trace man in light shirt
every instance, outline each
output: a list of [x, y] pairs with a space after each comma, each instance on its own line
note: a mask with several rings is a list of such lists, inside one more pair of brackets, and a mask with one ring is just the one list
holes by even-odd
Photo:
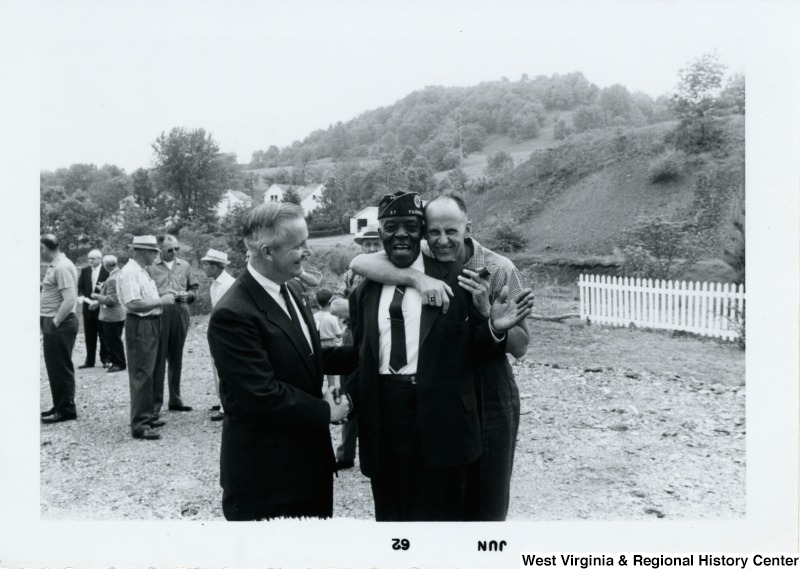
[[398, 268], [410, 267], [449, 284], [454, 293], [447, 314], [437, 308], [429, 297], [426, 304], [414, 287], [386, 285], [370, 280], [363, 281], [349, 299], [356, 347], [360, 348], [358, 385], [350, 394], [359, 423], [359, 454], [362, 473], [370, 478], [377, 521], [462, 521], [470, 518], [467, 490], [469, 467], [481, 456], [482, 443], [473, 369], [478, 362], [505, 353], [506, 333], [531, 312], [530, 295], [524, 295], [515, 302], [495, 302], [487, 318], [478, 314], [467, 291], [457, 285], [462, 268], [458, 262], [444, 263], [422, 255], [420, 250], [424, 224], [420, 195], [400, 192], [382, 197], [379, 206], [380, 238], [389, 261]]
[[[213, 280], [210, 286], [210, 298], [213, 309], [225, 293], [235, 281], [235, 278], [227, 272], [226, 268], [229, 262], [227, 253], [218, 251], [213, 249], [209, 249], [205, 256], [201, 260], [206, 275]], [[224, 409], [220, 401], [218, 408], [210, 418], [213, 421], [221, 421], [224, 417]], [[219, 377], [212, 357], [212, 369], [217, 396], [219, 400]]]
[[77, 295], [77, 271], [74, 265], [60, 250], [57, 238], [52, 233], [40, 236], [40, 260], [49, 264], [40, 289], [40, 321], [44, 358], [53, 401], [53, 407], [41, 413], [41, 422], [46, 423], [55, 423], [77, 419], [77, 414], [74, 400], [75, 390], [74, 367], [72, 361], [72, 352], [78, 330], [78, 322], [75, 314]]
[[188, 262], [176, 257], [176, 253], [181, 250], [177, 239], [171, 235], [166, 234], [157, 236], [161, 255], [146, 270], [155, 282], [159, 295], [173, 294], [176, 302], [163, 309], [161, 316], [161, 335], [155, 375], [155, 410], [157, 417], [160, 413], [163, 402], [164, 381], [166, 376], [168, 385], [168, 409], [172, 411], [191, 411], [192, 407], [184, 404], [180, 392], [183, 352], [190, 321], [190, 317], [188, 305], [194, 302], [199, 284]]
[[120, 303], [117, 291], [117, 279], [120, 270], [117, 265], [117, 258], [111, 254], [103, 257], [103, 266], [110, 274], [103, 284], [99, 292], [92, 294], [92, 299], [97, 301], [99, 306], [99, 318], [102, 334], [107, 348], [109, 361], [111, 365], [108, 369], [108, 373], [114, 373], [125, 371], [127, 367], [122, 337], [125, 319], [125, 307]]
[[134, 237], [132, 245], [133, 254], [126, 265], [121, 269], [117, 278], [118, 299], [126, 308], [125, 332], [131, 400], [130, 424], [132, 436], [137, 439], [156, 440], [161, 436], [155, 429], [164, 425], [164, 421], [158, 419], [155, 407], [156, 393], [154, 377], [159, 346], [160, 317], [163, 306], [171, 306], [174, 302], [174, 296], [170, 293], [159, 296], [155, 283], [145, 269], [154, 262], [159, 252], [156, 238], [151, 235]]

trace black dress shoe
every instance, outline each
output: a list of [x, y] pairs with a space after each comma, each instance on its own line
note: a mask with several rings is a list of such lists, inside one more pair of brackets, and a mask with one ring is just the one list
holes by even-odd
[[224, 419], [224, 414], [220, 412], [217, 412], [212, 415], [211, 414], [210, 420], [213, 421], [220, 421]]
[[91, 368], [95, 367], [94, 364], [88, 365], [90, 364], [84, 364], [79, 366], [78, 365], [78, 369], [82, 369]]
[[67, 415], [55, 412], [50, 416], [42, 417], [41, 422], [47, 424], [75, 420], [77, 419], [77, 415]]
[[143, 429], [145, 430], [138, 431], [133, 433], [133, 438], [137, 439], [152, 440], [157, 440], [161, 438], [160, 434], [150, 429]]
[[161, 427], [165, 425], [166, 421], [161, 420], [157, 419], [154, 419], [149, 422], [150, 427], [155, 428]]
[[126, 367], [112, 366], [111, 366], [107, 369], [107, 373], [113, 373], [117, 372], [126, 371]]
[[219, 411], [221, 410], [221, 406], [219, 405], [214, 405], [209, 409], [212, 411]]
[[336, 465], [336, 469], [339, 470], [347, 469], [355, 467], [354, 466], [354, 460], [338, 460], [337, 458]]
[[49, 410], [41, 412], [41, 417], [47, 417], [53, 415], [55, 412], [55, 408], [50, 408]]
[[186, 412], [191, 411], [194, 409], [190, 406], [184, 405], [169, 405], [168, 408], [171, 411], [179, 411]]

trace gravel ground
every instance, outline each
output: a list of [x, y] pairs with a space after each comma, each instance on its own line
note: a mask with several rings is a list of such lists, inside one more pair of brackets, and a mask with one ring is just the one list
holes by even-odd
[[[558, 520], [729, 519], [745, 515], [745, 410], [744, 355], [730, 345], [645, 332], [533, 323], [530, 354], [514, 367], [522, 399], [522, 414], [512, 486], [509, 520]], [[184, 354], [183, 398], [195, 411], [161, 413], [166, 422], [161, 441], [133, 440], [128, 429], [129, 392], [126, 373], [107, 374], [104, 369], [76, 370], [78, 421], [41, 426], [41, 514], [43, 519], [89, 520], [222, 519], [218, 478], [221, 423], [208, 420], [215, 396], [205, 337], [207, 316], [193, 318]], [[340, 472], [335, 482], [335, 516], [362, 519], [374, 517], [369, 482], [356, 468]], [[50, 408], [51, 398], [42, 360], [41, 371], [41, 408]], [[72, 357], [76, 366], [84, 361], [85, 347], [80, 334]], [[335, 443], [340, 440], [340, 428], [331, 428]]]

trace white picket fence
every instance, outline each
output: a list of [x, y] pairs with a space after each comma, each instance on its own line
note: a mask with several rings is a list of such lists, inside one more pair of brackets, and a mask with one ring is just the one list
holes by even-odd
[[745, 297], [744, 286], [725, 283], [714, 283], [637, 279], [581, 274], [578, 281], [580, 296], [580, 318], [594, 323], [657, 329], [678, 330], [702, 335], [734, 340], [739, 336], [736, 323], [740, 321], [745, 307]]

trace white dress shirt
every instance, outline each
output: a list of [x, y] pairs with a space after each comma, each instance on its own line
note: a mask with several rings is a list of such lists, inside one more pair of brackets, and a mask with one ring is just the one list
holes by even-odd
[[[402, 308], [405, 327], [405, 333], [407, 364], [395, 373], [408, 376], [417, 372], [420, 335], [422, 302], [419, 293], [411, 286], [406, 287], [402, 303]], [[389, 367], [391, 348], [391, 326], [389, 314], [389, 309], [396, 286], [392, 285], [383, 285], [377, 314], [378, 320], [379, 342], [379, 374], [391, 374]], [[421, 253], [410, 267], [424, 273], [424, 262]]]
[[213, 281], [210, 287], [210, 301], [211, 299], [212, 309], [220, 299], [235, 281], [235, 278], [226, 271], [224, 269], [221, 274]]
[[92, 272], [91, 276], [92, 284], [92, 292], [94, 292], [96, 288], [99, 276], [101, 265], [96, 266], [98, 267], [92, 267]]
[[[247, 269], [252, 276], [256, 280], [284, 311], [291, 320], [291, 317], [283, 297], [280, 293], [280, 285], [263, 276], [248, 263]], [[300, 321], [300, 324], [307, 341], [313, 352], [313, 345], [308, 327], [306, 324], [301, 311], [290, 292], [289, 296]]]

